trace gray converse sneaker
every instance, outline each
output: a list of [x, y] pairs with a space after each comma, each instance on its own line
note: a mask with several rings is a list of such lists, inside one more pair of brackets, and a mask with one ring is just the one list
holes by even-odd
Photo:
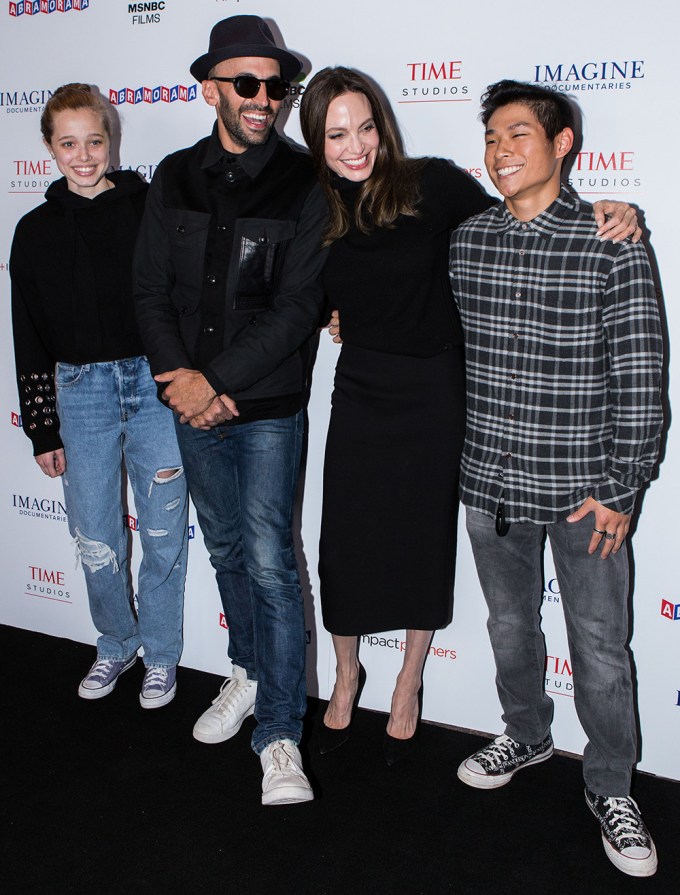
[[85, 699], [96, 699], [108, 695], [115, 687], [119, 677], [122, 673], [133, 667], [137, 658], [136, 653], [127, 660], [118, 660], [111, 658], [97, 658], [87, 675], [81, 682], [78, 689], [78, 695]]
[[143, 708], [150, 709], [161, 707], [169, 703], [174, 698], [176, 691], [176, 666], [149, 666], [146, 670], [140, 695], [140, 703]]
[[257, 690], [257, 682], [248, 679], [246, 671], [238, 666], [233, 666], [232, 676], [224, 681], [217, 696], [210, 707], [199, 718], [193, 728], [193, 737], [202, 742], [211, 744], [226, 741], [237, 733], [245, 718], [253, 714]]
[[499, 736], [486, 746], [469, 757], [458, 767], [457, 776], [461, 781], [475, 788], [488, 789], [498, 788], [508, 783], [512, 777], [519, 769], [545, 761], [553, 755], [553, 743], [550, 733], [541, 743], [534, 745], [521, 744], [506, 735]]
[[585, 799], [591, 811], [600, 823], [604, 848], [608, 858], [619, 870], [631, 876], [640, 877], [652, 876], [657, 871], [658, 861], [655, 846], [635, 801], [629, 797], [607, 797], [595, 794], [585, 788]]
[[272, 743], [264, 749], [260, 756], [264, 776], [262, 787], [262, 805], [270, 805], [289, 804], [309, 801], [314, 798], [312, 789], [303, 771], [299, 749], [291, 739], [282, 739]]

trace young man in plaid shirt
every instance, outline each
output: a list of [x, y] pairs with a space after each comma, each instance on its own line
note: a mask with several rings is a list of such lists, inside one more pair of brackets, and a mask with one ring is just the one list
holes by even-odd
[[574, 144], [571, 104], [561, 94], [533, 85], [502, 81], [490, 87], [482, 102], [482, 120], [486, 128], [485, 167], [505, 202], [464, 223], [452, 236], [450, 274], [465, 330], [468, 394], [468, 427], [461, 469], [461, 493], [479, 578], [489, 609], [489, 629], [506, 732], [459, 765], [458, 777], [468, 785], [488, 790], [507, 784], [517, 769], [546, 760], [554, 751], [550, 730], [554, 704], [544, 691], [545, 651], [539, 616], [543, 590], [542, 549], [547, 531], [560, 587], [573, 670], [576, 709], [588, 739], [583, 759], [586, 803], [601, 824], [605, 852], [618, 869], [633, 876], [651, 876], [657, 868], [656, 849], [629, 789], [637, 748], [633, 693], [628, 649], [628, 556], [624, 546], [638, 490], [650, 478], [657, 455], [662, 419], [660, 398], [661, 342], [658, 311], [648, 258], [641, 244], [600, 242], [591, 210], [560, 184], [562, 162]]

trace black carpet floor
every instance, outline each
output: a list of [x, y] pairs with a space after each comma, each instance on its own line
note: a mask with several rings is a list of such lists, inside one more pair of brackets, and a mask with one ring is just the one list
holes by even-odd
[[359, 710], [349, 744], [325, 757], [318, 754], [317, 739], [323, 704], [311, 699], [303, 754], [317, 798], [310, 804], [263, 808], [260, 803], [261, 769], [249, 746], [252, 720], [228, 743], [207, 746], [190, 736], [195, 719], [216, 694], [221, 680], [212, 675], [180, 668], [177, 698], [165, 708], [144, 712], [138, 702], [143, 663], [124, 675], [111, 696], [90, 703], [77, 697], [77, 685], [93, 659], [92, 647], [8, 627], [0, 627], [0, 654], [4, 666], [1, 806], [3, 815], [0, 884], [4, 893], [134, 895], [188, 893], [251, 895], [308, 895], [477, 893], [573, 895], [680, 892], [680, 784], [637, 774], [634, 791], [656, 841], [660, 863], [656, 877], [639, 881], [620, 874], [605, 858], [597, 826], [584, 803], [580, 762], [561, 755], [516, 776], [510, 785], [491, 793], [470, 789], [456, 779], [457, 764], [483, 742], [476, 736], [423, 724], [416, 752], [391, 769], [385, 765], [380, 750], [386, 715]]

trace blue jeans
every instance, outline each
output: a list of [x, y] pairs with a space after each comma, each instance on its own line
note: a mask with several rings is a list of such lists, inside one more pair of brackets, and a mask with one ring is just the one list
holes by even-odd
[[[182, 652], [182, 621], [188, 538], [188, 495], [171, 412], [158, 401], [156, 387], [144, 356], [112, 362], [77, 365], [58, 363], [56, 373], [57, 405], [67, 465], [63, 482], [68, 522], [85, 575], [91, 614], [98, 632], [97, 651], [100, 658], [126, 659], [144, 647], [144, 661], [147, 666], [175, 666]], [[133, 608], [128, 557], [129, 527], [125, 524], [122, 497], [122, 465], [123, 459], [134, 497], [143, 554], [138, 575], [137, 616]], [[173, 471], [172, 476], [163, 478], [158, 472]]]
[[506, 537], [497, 536], [493, 518], [467, 508], [467, 527], [481, 584], [489, 610], [488, 627], [497, 670], [496, 682], [507, 734], [519, 743], [536, 744], [548, 734], [553, 714], [553, 702], [544, 690], [546, 652], [539, 619], [543, 592], [542, 548], [546, 530], [550, 541], [563, 606], [573, 673], [575, 708], [588, 739], [584, 752], [583, 771], [586, 784], [593, 793], [621, 798], [629, 794], [631, 775], [637, 749], [630, 657], [628, 650], [628, 557], [625, 547], [603, 561], [598, 552], [590, 556], [587, 551], [593, 529], [593, 515], [573, 524], [563, 521], [550, 524], [512, 523]]
[[228, 654], [232, 663], [246, 670], [249, 679], [258, 681], [255, 714], [257, 725], [252, 738], [252, 747], [258, 754], [270, 743], [284, 737], [299, 743], [306, 704], [304, 610], [292, 535], [292, 514], [298, 479], [303, 430], [302, 412], [288, 418], [260, 421], [202, 431], [176, 422], [177, 433], [191, 494], [216, 578], [229, 630]]

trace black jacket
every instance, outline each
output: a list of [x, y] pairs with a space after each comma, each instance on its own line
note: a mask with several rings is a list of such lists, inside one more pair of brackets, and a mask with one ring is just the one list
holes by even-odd
[[217, 393], [250, 400], [300, 393], [305, 386], [306, 364], [301, 348], [319, 325], [323, 302], [319, 278], [326, 254], [321, 248], [321, 234], [327, 218], [326, 205], [315, 179], [310, 156], [273, 133], [267, 143], [234, 157], [223, 151], [215, 129], [210, 137], [165, 158], [158, 167], [151, 186], [137, 245], [135, 268], [136, 312], [153, 374], [184, 367], [200, 370]]

